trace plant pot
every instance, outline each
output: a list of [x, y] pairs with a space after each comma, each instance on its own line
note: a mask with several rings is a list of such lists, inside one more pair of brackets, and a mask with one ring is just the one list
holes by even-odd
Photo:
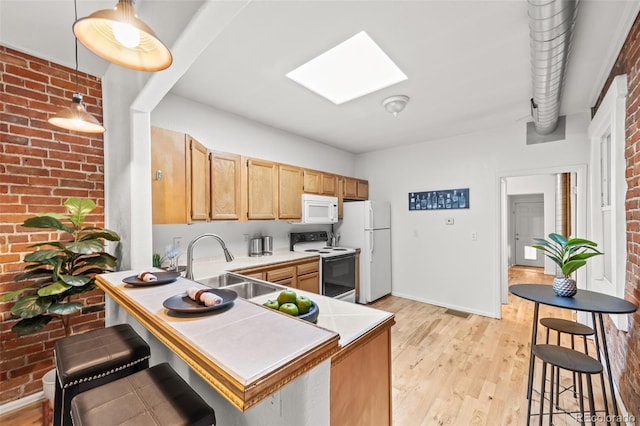
[[553, 289], [556, 295], [563, 297], [570, 297], [574, 296], [577, 292], [577, 286], [576, 281], [570, 278], [562, 277], [555, 277], [553, 283]]
[[56, 369], [54, 368], [46, 373], [42, 378], [44, 397], [48, 400], [53, 404], [55, 393], [55, 389]]

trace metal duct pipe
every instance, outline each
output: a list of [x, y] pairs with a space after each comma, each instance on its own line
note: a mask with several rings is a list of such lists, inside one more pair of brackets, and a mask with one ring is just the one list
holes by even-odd
[[562, 90], [570, 47], [578, 8], [578, 0], [528, 0], [528, 10], [530, 33], [532, 88], [531, 110], [536, 132], [540, 134], [548, 134], [554, 131], [558, 122]]

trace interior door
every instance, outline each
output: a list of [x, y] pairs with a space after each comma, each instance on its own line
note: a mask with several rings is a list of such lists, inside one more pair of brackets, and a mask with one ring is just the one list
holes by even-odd
[[542, 267], [544, 266], [544, 255], [540, 252], [532, 247], [533, 242], [533, 238], [544, 238], [544, 203], [541, 201], [517, 201], [514, 203], [515, 223], [515, 265]]

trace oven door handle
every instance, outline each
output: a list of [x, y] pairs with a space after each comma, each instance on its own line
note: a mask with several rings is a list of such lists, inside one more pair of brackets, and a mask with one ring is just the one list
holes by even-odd
[[329, 263], [338, 262], [344, 260], [346, 260], [352, 257], [355, 258], [355, 254], [346, 254], [341, 256], [335, 257], [326, 257], [321, 259], [325, 263]]

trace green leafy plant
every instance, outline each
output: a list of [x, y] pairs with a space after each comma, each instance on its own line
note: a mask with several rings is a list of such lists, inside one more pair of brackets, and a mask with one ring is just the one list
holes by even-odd
[[[37, 332], [43, 328], [54, 318], [58, 318], [62, 321], [66, 335], [70, 335], [69, 316], [82, 308], [81, 302], [71, 301], [71, 297], [95, 289], [95, 275], [115, 269], [117, 259], [104, 251], [104, 240], [120, 241], [119, 235], [111, 230], [84, 225], [85, 218], [97, 207], [92, 200], [84, 198], [69, 198], [64, 203], [68, 214], [49, 213], [41, 214], [25, 220], [21, 226], [28, 228], [50, 229], [56, 231], [63, 231], [64, 239], [37, 243], [29, 247], [37, 249], [26, 255], [24, 261], [29, 264], [24, 267], [25, 271], [15, 277], [15, 281], [30, 280], [27, 286], [1, 296], [2, 302], [18, 298], [11, 310], [12, 315], [21, 319], [11, 328], [15, 333], [21, 336]], [[68, 221], [71, 225], [65, 225], [62, 221]]]
[[534, 243], [533, 247], [544, 252], [546, 256], [558, 265], [562, 271], [564, 277], [569, 278], [572, 273], [586, 264], [586, 260], [594, 256], [604, 254], [596, 249], [597, 243], [585, 239], [575, 238], [568, 238], [556, 233], [551, 233], [548, 240], [537, 238], [533, 239]]

